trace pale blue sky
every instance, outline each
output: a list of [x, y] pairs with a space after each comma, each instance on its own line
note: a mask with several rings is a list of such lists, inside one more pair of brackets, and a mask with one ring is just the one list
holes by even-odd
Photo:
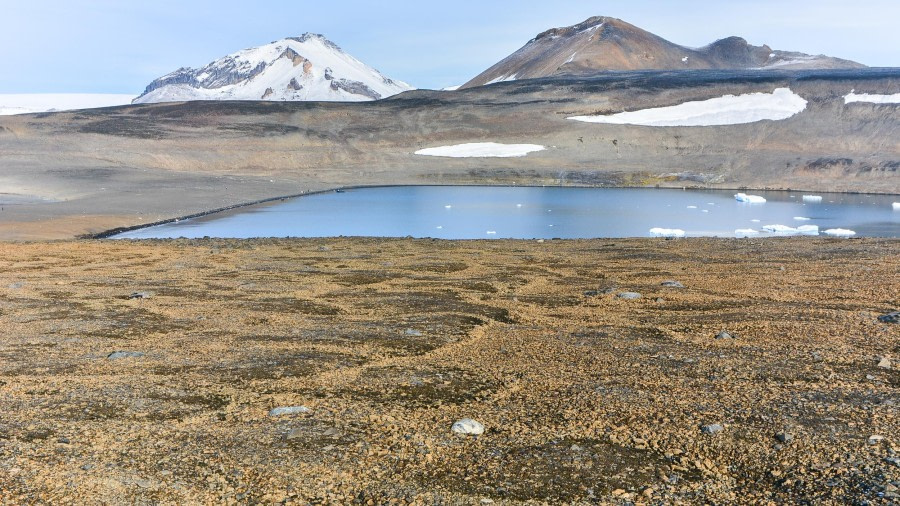
[[900, 17], [900, 3], [896, 0], [727, 0], [666, 1], [658, 0], [581, 1], [567, 0], [460, 0], [433, 2], [385, 0], [281, 1], [254, 2], [231, 0], [3, 0], [0, 15], [0, 93], [90, 92], [139, 94], [150, 81], [181, 66], [200, 66], [234, 51], [307, 32], [322, 33], [351, 54], [393, 78], [404, 80], [415, 86], [436, 88], [463, 83], [521, 46], [539, 32], [552, 27], [572, 25], [596, 14], [618, 17], [681, 45], [699, 46], [730, 35], [740, 35], [754, 44], [852, 59], [871, 66], [900, 66], [900, 32], [895, 25]]

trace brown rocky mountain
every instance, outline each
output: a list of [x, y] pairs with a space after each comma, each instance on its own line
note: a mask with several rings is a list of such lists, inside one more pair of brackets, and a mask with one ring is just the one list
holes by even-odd
[[740, 37], [724, 38], [702, 48], [690, 48], [676, 44], [619, 19], [608, 17], [593, 17], [581, 23], [570, 27], [551, 29], [540, 34], [514, 53], [465, 84], [463, 88], [514, 80], [567, 75], [577, 76], [610, 70], [640, 70], [715, 69], [811, 69], [860, 68], [865, 66], [852, 61], [820, 55], [816, 56], [795, 52], [774, 50], [767, 46], [753, 46]]

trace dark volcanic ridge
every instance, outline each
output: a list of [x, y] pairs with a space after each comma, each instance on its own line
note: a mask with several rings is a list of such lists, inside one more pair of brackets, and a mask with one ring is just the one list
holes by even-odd
[[798, 52], [775, 50], [766, 45], [756, 47], [740, 37], [727, 37], [701, 48], [690, 48], [676, 44], [617, 18], [597, 16], [573, 26], [548, 30], [540, 34], [514, 53], [465, 84], [465, 88], [506, 81], [566, 75], [583, 75], [612, 70], [747, 69], [818, 69], [861, 68], [865, 66], [852, 61], [821, 55], [810, 55]]

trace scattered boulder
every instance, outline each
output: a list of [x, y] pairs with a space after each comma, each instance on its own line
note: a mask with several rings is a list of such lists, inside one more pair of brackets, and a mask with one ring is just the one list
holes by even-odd
[[672, 280], [668, 280], [661, 283], [661, 286], [665, 287], [674, 288], [684, 288], [683, 284], [677, 281]]
[[891, 369], [892, 367], [892, 361], [887, 357], [882, 357], [877, 365], [877, 367], [885, 369]]
[[881, 443], [885, 438], [884, 436], [878, 435], [872, 435], [868, 438], [867, 443], [870, 445], [875, 445]]
[[135, 299], [149, 299], [152, 295], [148, 292], [133, 292], [126, 298], [130, 300]]
[[736, 339], [735, 335], [723, 330], [724, 331], [719, 332], [714, 338], [718, 340], [723, 339]]
[[795, 437], [791, 433], [784, 431], [785, 432], [780, 432], [775, 435], [775, 438], [781, 443], [787, 444], [793, 441]]
[[701, 430], [704, 434], [713, 435], [724, 431], [724, 427], [720, 424], [712, 424], [708, 425], [702, 425]]
[[144, 356], [145, 354], [141, 352], [125, 351], [115, 351], [117, 352], [110, 353], [107, 357], [108, 360], [115, 360], [127, 358], [139, 358]]
[[878, 317], [878, 320], [883, 323], [891, 323], [895, 324], [900, 323], [900, 312], [895, 311]]
[[643, 296], [639, 293], [635, 292], [622, 292], [617, 295], [617, 299], [618, 298], [626, 300], [634, 300], [639, 299]]
[[477, 436], [483, 434], [485, 430], [484, 426], [480, 423], [470, 418], [464, 418], [454, 423], [451, 428], [451, 431], [456, 434]]
[[304, 406], [291, 406], [289, 407], [280, 407], [274, 408], [269, 411], [268, 415], [274, 417], [286, 415], [306, 414], [310, 413], [310, 409]]

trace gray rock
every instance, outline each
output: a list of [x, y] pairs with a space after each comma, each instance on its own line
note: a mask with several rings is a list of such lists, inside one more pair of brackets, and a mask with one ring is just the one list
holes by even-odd
[[878, 320], [883, 323], [891, 323], [895, 324], [900, 323], [900, 312], [895, 311], [878, 317]]
[[792, 442], [794, 440], [794, 436], [791, 434], [787, 432], [781, 432], [777, 434], [776, 433], [775, 437], [779, 442], [787, 444], [788, 443]]
[[85, 464], [81, 466], [81, 469], [84, 471], [88, 471], [92, 470], [95, 466], [94, 464]]
[[728, 332], [723, 330], [715, 336], [715, 339], [735, 339], [735, 336]]
[[705, 434], [713, 435], [724, 431], [724, 427], [719, 424], [711, 424], [709, 425], [705, 425], [701, 427], [701, 431]]
[[287, 415], [306, 414], [311, 412], [310, 409], [304, 406], [291, 406], [289, 407], [280, 407], [274, 408], [269, 411], [268, 415], [273, 417]]
[[661, 286], [665, 287], [674, 288], [684, 288], [683, 284], [677, 281], [672, 280], [661, 282]]
[[140, 352], [126, 351], [115, 351], [117, 352], [110, 353], [107, 357], [108, 360], [115, 360], [127, 358], [139, 358], [144, 356], [144, 353]]
[[68, 438], [64, 437], [61, 437], [57, 439], [57, 443], [62, 444], [66, 444], [66, 445], [70, 444], [70, 440]]
[[289, 431], [285, 436], [285, 440], [292, 440], [302, 438], [306, 432], [302, 429], [298, 428], [294, 428]]
[[405, 331], [405, 335], [415, 337], [420, 337], [423, 335], [421, 331], [413, 329], [408, 329]]
[[893, 465], [896, 467], [900, 468], [900, 458], [892, 457], [888, 457], [883, 460], [888, 463]]
[[622, 292], [617, 295], [617, 298], [628, 300], [634, 300], [639, 299], [643, 296], [639, 293], [635, 292]]
[[133, 299], [147, 299], [151, 297], [151, 294], [148, 292], [133, 292], [126, 298], [130, 300]]
[[480, 423], [470, 418], [464, 418], [454, 423], [451, 428], [451, 431], [456, 434], [477, 436], [483, 434], [485, 430], [484, 426]]

